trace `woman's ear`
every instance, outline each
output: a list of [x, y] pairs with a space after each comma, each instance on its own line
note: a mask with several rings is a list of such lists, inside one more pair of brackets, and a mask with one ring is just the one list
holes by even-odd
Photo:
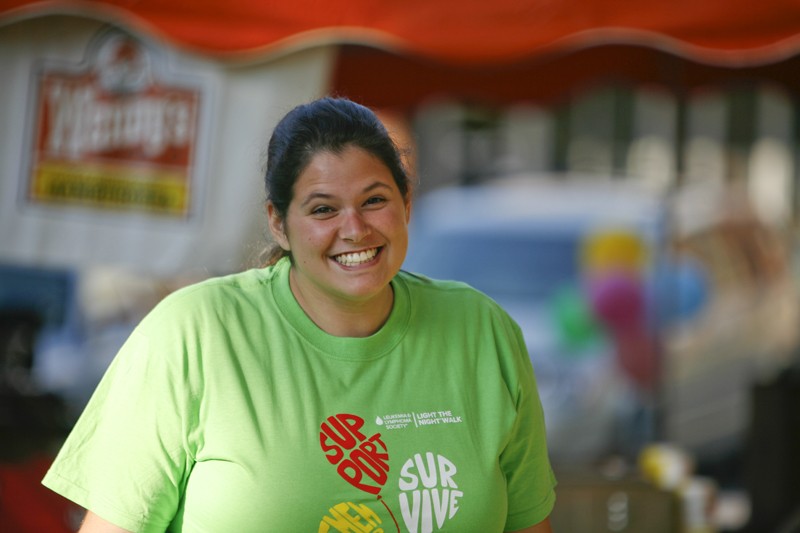
[[291, 250], [285, 230], [285, 222], [284, 218], [280, 216], [272, 201], [267, 201], [266, 205], [267, 211], [269, 228], [275, 240], [281, 248], [287, 251]]

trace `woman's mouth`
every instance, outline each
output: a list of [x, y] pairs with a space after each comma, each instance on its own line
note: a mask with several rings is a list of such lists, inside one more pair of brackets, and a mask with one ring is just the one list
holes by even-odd
[[346, 253], [333, 256], [333, 259], [338, 263], [344, 266], [351, 267], [360, 265], [371, 261], [376, 257], [380, 250], [380, 248], [371, 248], [371, 249], [360, 251], [361, 252]]

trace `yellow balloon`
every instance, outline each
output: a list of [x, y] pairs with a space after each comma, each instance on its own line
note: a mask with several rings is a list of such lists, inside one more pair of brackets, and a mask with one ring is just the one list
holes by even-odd
[[581, 252], [582, 270], [594, 273], [615, 270], [624, 270], [639, 273], [643, 268], [647, 260], [646, 246], [641, 237], [630, 231], [620, 229], [598, 231], [588, 236], [584, 241]]

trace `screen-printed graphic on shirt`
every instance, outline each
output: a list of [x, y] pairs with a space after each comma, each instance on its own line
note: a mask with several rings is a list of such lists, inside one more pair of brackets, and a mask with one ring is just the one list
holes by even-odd
[[[447, 521], [453, 518], [459, 510], [459, 501], [463, 494], [459, 489], [455, 478], [458, 470], [455, 464], [443, 455], [427, 451], [417, 453], [403, 461], [397, 480], [397, 486], [400, 492], [397, 504], [400, 510], [400, 519], [409, 533], [428, 533], [441, 530]], [[328, 462], [335, 467], [338, 474], [355, 489], [374, 495], [385, 508], [399, 533], [403, 531], [391, 507], [381, 495], [382, 489], [389, 479], [389, 451], [379, 432], [368, 437], [363, 430], [365, 419], [353, 414], [341, 413], [328, 417], [320, 426], [320, 446]], [[320, 522], [319, 533], [354, 531], [380, 533], [387, 531], [379, 513], [367, 505], [347, 501], [333, 504]]]

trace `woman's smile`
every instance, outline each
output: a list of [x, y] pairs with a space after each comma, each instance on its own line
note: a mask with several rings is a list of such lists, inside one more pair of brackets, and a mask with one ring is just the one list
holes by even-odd
[[377, 247], [355, 252], [348, 252], [333, 256], [334, 260], [341, 265], [347, 267], [354, 267], [363, 266], [374, 263], [382, 248]]

